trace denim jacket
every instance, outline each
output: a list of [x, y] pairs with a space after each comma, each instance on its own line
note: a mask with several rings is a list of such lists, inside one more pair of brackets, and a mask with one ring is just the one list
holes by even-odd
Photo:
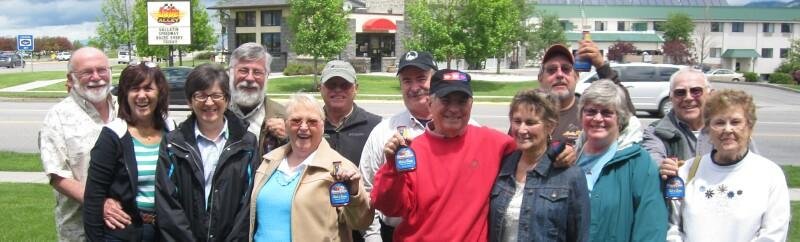
[[[553, 167], [550, 157], [544, 155], [539, 161], [535, 169], [527, 173], [521, 207], [518, 232], [518, 241], [587, 241], [590, 227], [590, 205], [586, 180], [584, 175], [578, 167], [560, 168]], [[516, 167], [521, 157], [522, 151], [515, 151], [504, 158], [499, 174], [492, 190], [490, 201], [489, 234], [489, 241], [502, 241], [504, 229], [504, 215], [514, 193], [516, 184], [515, 177]]]

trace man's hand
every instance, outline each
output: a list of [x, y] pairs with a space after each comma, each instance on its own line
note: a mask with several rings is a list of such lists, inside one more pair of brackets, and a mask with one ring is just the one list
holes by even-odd
[[131, 224], [131, 219], [129, 215], [124, 212], [119, 201], [111, 198], [106, 198], [103, 209], [103, 216], [105, 223], [107, 227], [113, 230], [120, 229], [124, 229], [126, 226]]
[[285, 139], [287, 135], [285, 131], [285, 124], [284, 119], [280, 118], [270, 118], [266, 120], [267, 124], [267, 128], [269, 132], [270, 133], [276, 137], [281, 139]]
[[396, 150], [401, 146], [405, 146], [410, 143], [410, 140], [406, 140], [399, 132], [396, 132], [387, 142], [384, 147], [384, 153], [385, 157], [393, 157], [393, 154], [394, 156]]
[[596, 68], [601, 67], [604, 63], [604, 57], [600, 52], [597, 46], [593, 41], [589, 40], [580, 40], [579, 43], [579, 48], [577, 52], [577, 57], [584, 59], [591, 59], [592, 65]]
[[566, 168], [574, 165], [577, 159], [577, 153], [573, 145], [566, 144], [568, 145], [565, 145], [563, 151], [559, 154], [558, 154], [554, 163], [555, 167], [562, 168]]

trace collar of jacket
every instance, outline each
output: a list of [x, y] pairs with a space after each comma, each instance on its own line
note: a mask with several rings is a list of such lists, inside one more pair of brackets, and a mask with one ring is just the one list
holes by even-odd
[[[329, 143], [323, 138], [322, 138], [320, 143], [316, 151], [317, 152], [313, 160], [306, 164], [310, 167], [316, 167], [330, 171], [334, 168], [331, 165], [330, 157], [341, 157], [341, 155], [330, 147]], [[282, 146], [263, 156], [264, 160], [263, 162], [269, 165], [275, 161], [274, 167], [276, 170], [278, 165], [282, 160], [282, 159], [288, 156], [289, 152], [291, 152], [291, 139], [288, 143]]]
[[368, 121], [365, 111], [354, 103], [353, 105], [353, 109], [349, 116], [345, 118], [344, 122], [338, 127], [334, 127], [326, 118], [324, 127], [326, 132], [333, 132], [346, 129], [350, 127], [355, 126]]
[[635, 143], [623, 149], [620, 149], [616, 151], [613, 157], [604, 167], [607, 167], [611, 165], [628, 159], [634, 156], [639, 155], [641, 148], [640, 144], [636, 143]]
[[[518, 150], [510, 154], [506, 159], [512, 162], [505, 162], [502, 166], [498, 176], [500, 177], [507, 176], [514, 176], [518, 164], [522, 155], [522, 151]], [[536, 172], [543, 177], [547, 177], [549, 173], [552, 162], [548, 155], [550, 147], [539, 159], [538, 163], [532, 172]], [[526, 173], [530, 174], [531, 170]]]
[[[178, 129], [181, 135], [177, 135], [173, 137], [174, 141], [180, 143], [184, 142], [188, 142], [193, 144], [197, 144], [194, 130], [196, 121], [196, 117], [193, 112], [184, 122], [179, 125]], [[243, 138], [247, 131], [246, 127], [241, 119], [239, 119], [232, 111], [228, 110], [224, 113], [224, 115], [228, 122], [228, 131], [229, 133], [228, 140], [239, 140]]]

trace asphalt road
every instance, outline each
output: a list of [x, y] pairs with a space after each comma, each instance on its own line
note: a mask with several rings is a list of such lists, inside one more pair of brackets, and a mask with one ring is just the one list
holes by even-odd
[[62, 71], [66, 72], [67, 66], [67, 61], [55, 61], [31, 62], [28, 60], [26, 60], [26, 66], [23, 68], [0, 68], [0, 74], [7, 73], [13, 73], [47, 71]]
[[[758, 121], [753, 135], [761, 154], [780, 164], [787, 164], [800, 165], [800, 160], [794, 153], [800, 146], [800, 100], [800, 94], [777, 89], [758, 86], [731, 84], [714, 83], [714, 87], [718, 89], [731, 88], [745, 90], [754, 96], [758, 107], [757, 111]], [[22, 102], [0, 101], [0, 135], [0, 150], [7, 150], [25, 152], [38, 152], [37, 134], [45, 114], [49, 108], [55, 104], [54, 102]], [[473, 107], [472, 116], [480, 123], [504, 131], [508, 129], [508, 104], [482, 103], [475, 103]], [[358, 104], [369, 111], [385, 117], [402, 110], [402, 102], [359, 102]], [[187, 115], [187, 111], [173, 111], [170, 115], [178, 121], [182, 121]], [[648, 116], [644, 113], [639, 113], [639, 117], [645, 125], [655, 120], [655, 117]]]

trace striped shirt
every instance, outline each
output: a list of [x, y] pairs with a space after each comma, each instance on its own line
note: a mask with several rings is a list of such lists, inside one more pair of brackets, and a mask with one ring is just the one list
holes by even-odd
[[157, 161], [158, 159], [160, 143], [149, 145], [144, 144], [134, 138], [133, 143], [138, 174], [137, 185], [137, 192], [136, 199], [137, 207], [146, 211], [154, 211], [155, 175]]

